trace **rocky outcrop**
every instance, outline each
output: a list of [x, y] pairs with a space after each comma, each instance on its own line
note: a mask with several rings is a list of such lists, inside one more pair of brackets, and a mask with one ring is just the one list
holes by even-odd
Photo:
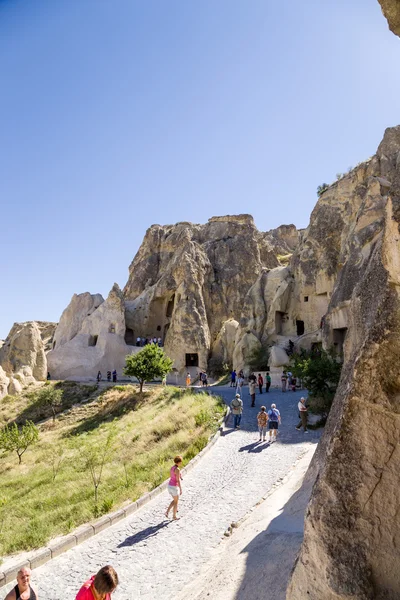
[[47, 376], [47, 370], [46, 349], [50, 348], [56, 325], [55, 323], [32, 321], [23, 323], [15, 323], [0, 349], [0, 397], [7, 393], [14, 394], [22, 390], [23, 386], [34, 381], [44, 381]]
[[54, 349], [47, 354], [48, 367], [52, 377], [56, 379], [94, 379], [100, 369], [105, 377], [106, 371], [116, 369], [121, 376], [126, 356], [134, 349], [125, 342], [126, 327], [125, 322], [125, 305], [122, 293], [119, 286], [115, 283], [108, 297], [104, 302], [100, 294], [92, 295], [87, 293], [73, 296], [70, 304], [64, 312], [54, 338], [56, 343]]
[[361, 181], [353, 202], [344, 203], [343, 211], [350, 216], [342, 221], [340, 240], [336, 239], [330, 259], [340, 265], [340, 273], [335, 283], [324, 327], [324, 342], [342, 346], [345, 360], [341, 381], [321, 444], [314, 459], [320, 470], [306, 518], [304, 543], [287, 594], [288, 600], [313, 599], [394, 599], [400, 596], [399, 554], [400, 518], [398, 508], [400, 419], [400, 379], [397, 366], [400, 352], [400, 165], [398, 159], [400, 148], [400, 127], [388, 129], [374, 159], [365, 167], [366, 178]]
[[380, 6], [381, 4], [382, 11], [388, 22], [389, 27], [392, 32], [398, 36], [400, 36], [400, 0], [379, 0]]

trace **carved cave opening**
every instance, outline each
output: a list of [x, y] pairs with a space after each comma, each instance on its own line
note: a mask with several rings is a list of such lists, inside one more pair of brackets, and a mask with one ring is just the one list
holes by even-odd
[[115, 334], [115, 324], [113, 323], [112, 322], [109, 326], [109, 333], [111, 333]]
[[133, 329], [129, 328], [126, 328], [125, 333], [124, 339], [126, 344], [131, 346], [135, 345], [135, 338]]
[[174, 293], [168, 302], [166, 312], [166, 317], [168, 318], [172, 317], [173, 312], [174, 308], [175, 300], [175, 295]]
[[189, 353], [185, 354], [185, 366], [188, 367], [198, 367], [199, 362], [198, 355], [197, 353]]
[[297, 336], [302, 336], [305, 332], [305, 328], [304, 321], [300, 320], [296, 320], [296, 328]]
[[92, 347], [96, 346], [98, 338], [98, 335], [90, 335], [89, 338], [88, 342], [88, 346]]
[[347, 332], [347, 328], [340, 328], [336, 329], [333, 329], [333, 344], [338, 355], [342, 357], [343, 356], [343, 352], [344, 344]]

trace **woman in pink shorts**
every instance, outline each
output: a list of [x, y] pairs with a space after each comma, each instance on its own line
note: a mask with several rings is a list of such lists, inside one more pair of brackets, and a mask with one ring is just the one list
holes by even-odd
[[166, 512], [166, 516], [168, 519], [171, 508], [173, 510], [173, 520], [178, 520], [177, 516], [179, 495], [183, 494], [182, 493], [180, 468], [183, 460], [181, 456], [176, 456], [174, 459], [174, 464], [170, 470], [170, 479], [168, 485], [168, 493], [172, 496], [172, 500]]

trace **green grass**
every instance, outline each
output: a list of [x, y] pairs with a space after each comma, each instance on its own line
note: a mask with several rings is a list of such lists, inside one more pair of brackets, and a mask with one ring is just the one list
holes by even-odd
[[[54, 425], [50, 420], [40, 425], [40, 442], [24, 453], [22, 465], [18, 465], [16, 453], [0, 457], [0, 556], [41, 546], [54, 536], [67, 533], [79, 525], [137, 498], [158, 485], [167, 477], [175, 454], [182, 454], [185, 464], [205, 447], [211, 435], [216, 431], [224, 410], [223, 401], [207, 394], [183, 392], [174, 388], [160, 388], [139, 394], [137, 387], [130, 385], [109, 389], [98, 395], [95, 400], [78, 406], [58, 416]], [[103, 478], [99, 488], [99, 499], [96, 507], [94, 501], [94, 491], [89, 472], [83, 466], [88, 449], [94, 446], [102, 448], [111, 430], [115, 432], [114, 448], [104, 467]], [[51, 456], [62, 460], [55, 480]], [[21, 409], [19, 398], [11, 403]]]

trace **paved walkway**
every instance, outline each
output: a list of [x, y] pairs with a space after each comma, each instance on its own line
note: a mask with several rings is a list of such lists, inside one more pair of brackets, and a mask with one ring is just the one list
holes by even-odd
[[[166, 493], [154, 499], [138, 512], [34, 571], [32, 580], [39, 592], [40, 600], [73, 600], [81, 584], [104, 564], [112, 564], [118, 572], [120, 584], [112, 600], [167, 600], [176, 596], [198, 573], [220, 541], [229, 524], [244, 516], [276, 482], [286, 474], [297, 458], [319, 438], [319, 432], [304, 433], [294, 430], [297, 423], [297, 402], [302, 393], [273, 391], [268, 394], [257, 395], [256, 408], [250, 408], [250, 399], [247, 386], [243, 394], [245, 408], [240, 430], [232, 431], [230, 422], [222, 437], [198, 465], [183, 480], [183, 494], [180, 501], [180, 521], [168, 522], [163, 516], [170, 497]], [[283, 422], [277, 444], [258, 443], [256, 416], [259, 407], [267, 401], [276, 403], [281, 412]], [[229, 402], [234, 396], [234, 389], [213, 388]], [[2, 597], [13, 586], [9, 585], [1, 588]]]

